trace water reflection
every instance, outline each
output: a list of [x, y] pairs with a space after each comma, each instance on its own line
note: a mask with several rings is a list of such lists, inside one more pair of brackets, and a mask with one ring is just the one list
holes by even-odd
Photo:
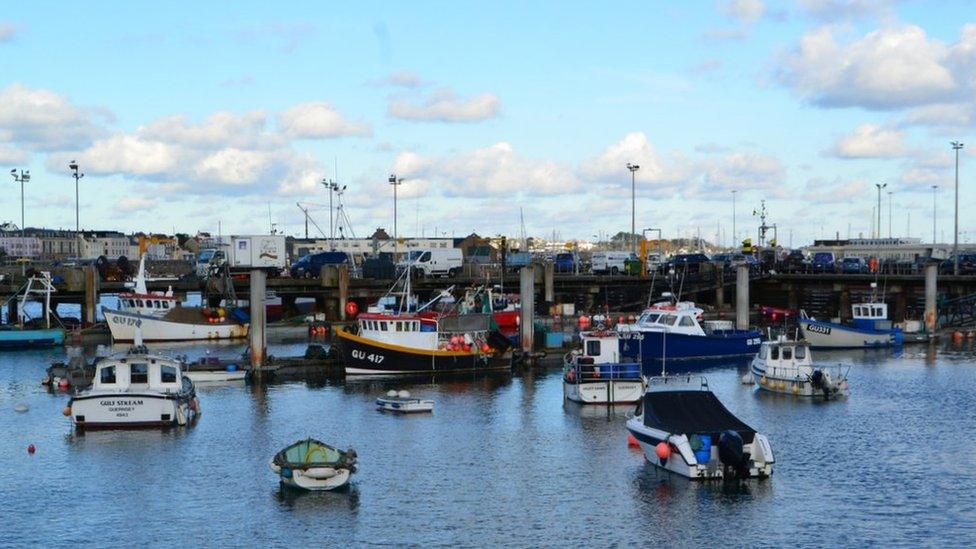
[[317, 513], [323, 511], [331, 513], [346, 513], [349, 518], [355, 517], [360, 505], [360, 491], [355, 485], [355, 476], [349, 484], [339, 489], [330, 491], [308, 491], [299, 489], [280, 483], [272, 492], [272, 497], [280, 504], [282, 508], [292, 512], [304, 513], [311, 512]]

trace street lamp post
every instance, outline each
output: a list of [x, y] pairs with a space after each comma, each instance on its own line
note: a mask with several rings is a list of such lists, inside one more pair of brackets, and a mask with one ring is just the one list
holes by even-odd
[[889, 206], [889, 239], [893, 238], [892, 237], [892, 196], [893, 192], [888, 190]]
[[877, 221], [876, 231], [876, 238], [880, 239], [881, 235], [881, 190], [887, 187], [887, 183], [880, 184], [879, 182], [874, 185], [877, 187], [878, 193]]
[[732, 248], [735, 249], [737, 244], [736, 243], [737, 239], [736, 232], [736, 196], [737, 190], [731, 190], [732, 196]]
[[73, 171], [72, 175], [75, 180], [76, 186], [76, 233], [80, 231], [80, 218], [79, 195], [79, 180], [84, 177], [84, 173], [79, 173], [79, 167], [76, 161], [72, 160], [69, 164], [69, 169]]
[[393, 185], [394, 191], [394, 259], [396, 258], [398, 251], [398, 241], [397, 218], [397, 188], [405, 180], [402, 178], [397, 178], [396, 174], [391, 174], [388, 180], [391, 185]]
[[963, 142], [953, 141], [951, 145], [955, 153], [955, 205], [954, 228], [954, 242], [953, 246], [954, 266], [953, 274], [958, 276], [959, 272], [958, 241], [958, 236], [959, 232], [958, 225], [959, 202], [958, 198], [959, 192], [959, 152], [964, 146]]
[[330, 245], [330, 249], [334, 247], [334, 232], [335, 224], [334, 219], [333, 196], [334, 192], [339, 190], [339, 184], [335, 181], [325, 178], [323, 178], [321, 182], [329, 190], [330, 196], [330, 202], [329, 206], [330, 210], [330, 231], [329, 235]]
[[938, 187], [937, 185], [932, 185], [933, 205], [933, 219], [932, 217], [933, 225], [933, 236], [932, 240], [933, 246], [936, 242], [937, 237], [936, 234], [936, 194]]
[[632, 173], [632, 226], [630, 236], [629, 238], [631, 242], [631, 251], [636, 254], [636, 240], [635, 235], [636, 231], [635, 218], [635, 177], [636, 171], [640, 169], [639, 165], [628, 163], [626, 168]]
[[[25, 235], [25, 219], [24, 196], [24, 184], [30, 180], [30, 171], [20, 170], [19, 175], [17, 169], [12, 169], [10, 172], [15, 182], [19, 182], [21, 189], [21, 211], [22, 215], [20, 231], [22, 239]], [[25, 246], [23, 242], [20, 245]]]

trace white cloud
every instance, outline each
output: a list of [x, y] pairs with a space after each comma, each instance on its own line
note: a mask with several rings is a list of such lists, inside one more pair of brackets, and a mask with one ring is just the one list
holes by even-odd
[[86, 144], [94, 137], [105, 132], [92, 121], [94, 111], [71, 104], [67, 97], [44, 89], [28, 87], [15, 82], [0, 91], [0, 141], [16, 143], [30, 150], [48, 151], [64, 149]]
[[876, 17], [885, 18], [890, 17], [892, 0], [798, 0], [799, 5], [809, 16], [822, 21], [835, 21], [850, 20], [868, 17]]
[[18, 31], [18, 27], [8, 22], [0, 22], [0, 43], [12, 41]]
[[694, 176], [689, 163], [679, 152], [673, 152], [666, 155], [659, 154], [650, 142], [646, 134], [642, 132], [633, 132], [624, 136], [621, 140], [606, 147], [599, 155], [583, 160], [580, 165], [579, 172], [584, 179], [599, 182], [624, 183], [630, 180], [626, 165], [630, 163], [640, 166], [635, 178], [642, 183], [645, 190], [649, 184], [653, 188], [674, 188], [686, 182]]
[[443, 157], [424, 156], [410, 151], [397, 155], [392, 171], [408, 181], [427, 182], [447, 196], [458, 196], [475, 197], [493, 195], [510, 196], [520, 194], [527, 196], [549, 196], [571, 193], [581, 189], [580, 181], [569, 167], [550, 160], [519, 156], [508, 142], [500, 142], [490, 146]]
[[426, 83], [414, 72], [406, 70], [398, 70], [393, 72], [382, 78], [373, 80], [369, 83], [375, 86], [387, 86], [409, 88], [416, 88], [424, 86]]
[[923, 157], [916, 158], [906, 165], [899, 177], [899, 182], [910, 189], [922, 191], [927, 190], [933, 185], [951, 185], [953, 178], [954, 155], [947, 151]]
[[723, 4], [721, 8], [724, 15], [729, 18], [735, 20], [744, 25], [751, 25], [757, 21], [763, 14], [765, 10], [765, 6], [761, 0], [726, 0]]
[[177, 146], [169, 143], [143, 139], [138, 136], [120, 133], [109, 137], [97, 140], [90, 146], [79, 153], [65, 153], [49, 156], [48, 167], [52, 170], [63, 170], [68, 160], [77, 160], [84, 171], [92, 175], [100, 175], [123, 174], [137, 176], [149, 176], [166, 174], [177, 169], [180, 163], [180, 152]]
[[829, 152], [831, 155], [847, 159], [876, 158], [894, 158], [905, 156], [908, 152], [904, 140], [906, 134], [902, 131], [884, 128], [874, 124], [867, 123], [857, 126], [851, 134], [841, 137]]
[[0, 165], [19, 165], [29, 163], [30, 156], [26, 151], [6, 144], [0, 144]]
[[330, 138], [348, 136], [369, 136], [373, 132], [367, 123], [349, 121], [334, 107], [326, 102], [319, 101], [298, 104], [278, 114], [278, 125], [281, 132], [290, 137], [304, 139]]
[[719, 157], [706, 159], [702, 164], [704, 171], [704, 180], [699, 194], [703, 196], [712, 195], [724, 197], [729, 190], [752, 190], [759, 189], [769, 191], [780, 196], [787, 192], [785, 185], [786, 170], [779, 160], [771, 155], [752, 152], [733, 152]]
[[132, 212], [148, 210], [154, 208], [158, 203], [158, 199], [154, 199], [142, 197], [135, 196], [131, 197], [124, 197], [115, 202], [114, 209], [123, 212]]
[[388, 115], [395, 118], [414, 121], [435, 121], [455, 123], [477, 122], [496, 117], [500, 114], [501, 103], [498, 97], [493, 94], [485, 93], [465, 99], [456, 95], [454, 91], [448, 88], [439, 88], [422, 97], [419, 103], [400, 98], [391, 98], [388, 107]]
[[782, 58], [783, 68], [778, 75], [780, 82], [814, 104], [827, 107], [845, 107], [856, 106], [877, 110], [894, 109], [957, 101], [971, 96], [976, 88], [976, 25], [971, 24], [964, 26], [959, 42], [949, 44], [927, 36], [922, 28], [912, 25], [884, 28], [876, 30], [853, 42], [839, 43], [830, 27], [822, 27], [804, 35], [795, 50]]

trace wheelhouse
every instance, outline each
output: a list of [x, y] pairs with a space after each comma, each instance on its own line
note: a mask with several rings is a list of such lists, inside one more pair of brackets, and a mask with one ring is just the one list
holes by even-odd
[[182, 372], [178, 361], [147, 355], [135, 354], [128, 357], [116, 359], [111, 359], [100, 362], [96, 370], [93, 382], [93, 391], [122, 393], [126, 392], [153, 391], [167, 393], [179, 392], [184, 384]]

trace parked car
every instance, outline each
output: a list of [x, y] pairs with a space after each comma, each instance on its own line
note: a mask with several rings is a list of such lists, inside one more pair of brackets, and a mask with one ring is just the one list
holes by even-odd
[[576, 271], [577, 262], [577, 258], [575, 254], [571, 252], [564, 252], [560, 253], [557, 253], [554, 258], [554, 267], [556, 272], [560, 272], [571, 273]]
[[696, 274], [700, 271], [701, 265], [708, 263], [712, 260], [704, 253], [690, 253], [688, 254], [678, 254], [670, 258], [666, 265], [666, 270], [674, 270], [678, 274], [684, 273], [691, 274]]
[[831, 273], [835, 272], [835, 257], [833, 252], [816, 252], [813, 256], [811, 263], [811, 270], [814, 272], [827, 272]]
[[[976, 254], [968, 253], [961, 253], [959, 256], [959, 274], [969, 275], [976, 274]], [[939, 271], [944, 274], [950, 274], [954, 273], [955, 256], [951, 256], [940, 263]]]
[[409, 266], [416, 270], [420, 275], [428, 277], [444, 276], [453, 277], [460, 273], [463, 262], [462, 250], [457, 248], [432, 248], [424, 250], [413, 250], [409, 252], [408, 256], [397, 264], [397, 268], [401, 270]]
[[857, 257], [846, 257], [842, 259], [840, 267], [841, 272], [845, 274], [864, 274], [869, 272], [869, 267], [867, 263], [863, 258]]
[[531, 264], [533, 257], [531, 252], [520, 252], [508, 252], [505, 257], [506, 267], [510, 272], [514, 272], [521, 268]]
[[290, 272], [292, 277], [297, 278], [313, 278], [321, 276], [321, 272], [322, 268], [328, 265], [352, 264], [350, 256], [344, 252], [331, 251], [305, 255], [291, 265]]
[[802, 250], [791, 250], [784, 261], [784, 265], [781, 267], [788, 272], [801, 272], [807, 270], [809, 265], [809, 261]]

